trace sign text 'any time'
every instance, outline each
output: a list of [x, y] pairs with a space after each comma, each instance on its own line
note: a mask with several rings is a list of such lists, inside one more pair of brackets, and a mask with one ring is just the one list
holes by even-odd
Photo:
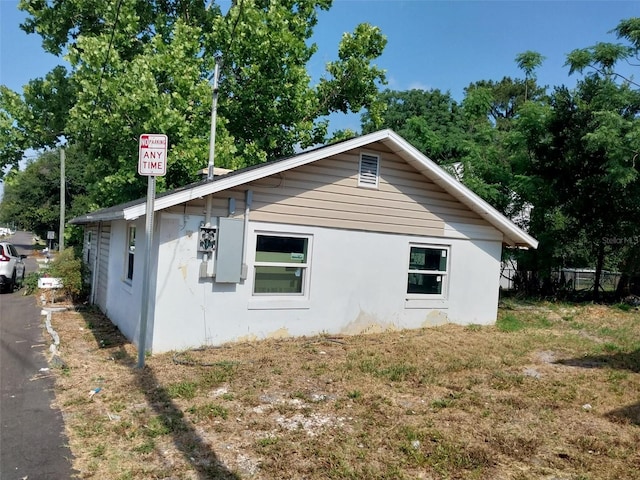
[[160, 134], [144, 134], [140, 135], [138, 173], [145, 176], [163, 176], [166, 174], [167, 148], [168, 141], [166, 135]]

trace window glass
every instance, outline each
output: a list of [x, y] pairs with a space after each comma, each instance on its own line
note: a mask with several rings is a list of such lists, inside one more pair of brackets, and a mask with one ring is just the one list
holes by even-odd
[[415, 273], [409, 273], [407, 293], [424, 294], [442, 294], [442, 275]]
[[444, 288], [447, 271], [448, 248], [419, 246], [411, 246], [410, 251], [407, 293], [411, 294], [434, 295], [442, 295], [444, 292]]
[[258, 235], [256, 243], [254, 284], [254, 294], [297, 295], [304, 295], [308, 263], [308, 248], [309, 238], [305, 237], [280, 236], [272, 235]]
[[410, 260], [410, 270], [417, 270], [446, 271], [446, 250], [440, 249], [420, 247], [411, 247]]
[[307, 238], [258, 235], [255, 260], [258, 262], [298, 263], [306, 263], [307, 259]]
[[134, 264], [135, 248], [136, 232], [136, 228], [133, 224], [128, 227], [128, 241], [127, 248], [128, 246], [127, 257], [127, 280], [133, 280]]
[[268, 266], [256, 266], [255, 277], [255, 282], [254, 293], [296, 293], [301, 294], [303, 290], [303, 285], [302, 268], [292, 267]]

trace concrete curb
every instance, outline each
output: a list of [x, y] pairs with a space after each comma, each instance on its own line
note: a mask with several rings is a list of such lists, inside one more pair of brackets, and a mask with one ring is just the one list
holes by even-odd
[[49, 364], [56, 367], [64, 368], [66, 363], [59, 357], [58, 347], [60, 343], [60, 339], [58, 333], [53, 328], [51, 324], [51, 317], [53, 312], [60, 312], [68, 309], [65, 307], [50, 307], [41, 309], [41, 315], [45, 316], [45, 328], [52, 338], [52, 342], [49, 347], [51, 355], [49, 359]]

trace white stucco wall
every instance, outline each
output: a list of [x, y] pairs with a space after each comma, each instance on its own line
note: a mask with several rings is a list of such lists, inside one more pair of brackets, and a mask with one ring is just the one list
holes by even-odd
[[[501, 234], [492, 228], [469, 228], [462, 225], [447, 225], [447, 238], [413, 237], [322, 228], [250, 223], [247, 249], [248, 279], [238, 284], [217, 284], [211, 279], [198, 279], [202, 256], [197, 251], [197, 232], [203, 217], [162, 213], [157, 220], [159, 245], [155, 317], [152, 346], [154, 352], [241, 340], [265, 338], [275, 336], [354, 333], [426, 326], [447, 322], [488, 324], [495, 321], [497, 311], [501, 241]], [[252, 296], [253, 272], [256, 232], [274, 232], [311, 235], [308, 295], [304, 297], [267, 298]], [[448, 246], [450, 250], [446, 299], [407, 301], [407, 271], [410, 243]], [[119, 301], [117, 318], [137, 316], [128, 303]], [[139, 296], [136, 289], [122, 286], [119, 295]], [[127, 336], [136, 331], [118, 324]], [[124, 232], [112, 237], [125, 238]]]
[[[144, 217], [133, 222], [117, 221], [112, 222], [111, 227], [109, 262], [109, 271], [107, 295], [107, 311], [104, 312], [126, 337], [138, 345], [140, 326], [140, 317], [142, 293], [142, 279], [144, 271], [144, 253], [146, 246]], [[136, 251], [134, 263], [133, 281], [129, 281], [126, 277], [126, 261], [128, 249], [127, 244], [127, 228], [128, 224], [134, 224], [136, 228]], [[152, 332], [148, 330], [146, 344], [149, 345], [152, 340]]]

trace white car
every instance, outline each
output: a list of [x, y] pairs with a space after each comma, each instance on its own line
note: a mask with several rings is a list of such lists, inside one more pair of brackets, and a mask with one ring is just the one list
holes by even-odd
[[25, 274], [25, 266], [24, 259], [27, 255], [19, 255], [14, 245], [7, 242], [0, 242], [0, 291], [8, 290], [9, 291], [13, 291], [15, 286], [23, 282]]

